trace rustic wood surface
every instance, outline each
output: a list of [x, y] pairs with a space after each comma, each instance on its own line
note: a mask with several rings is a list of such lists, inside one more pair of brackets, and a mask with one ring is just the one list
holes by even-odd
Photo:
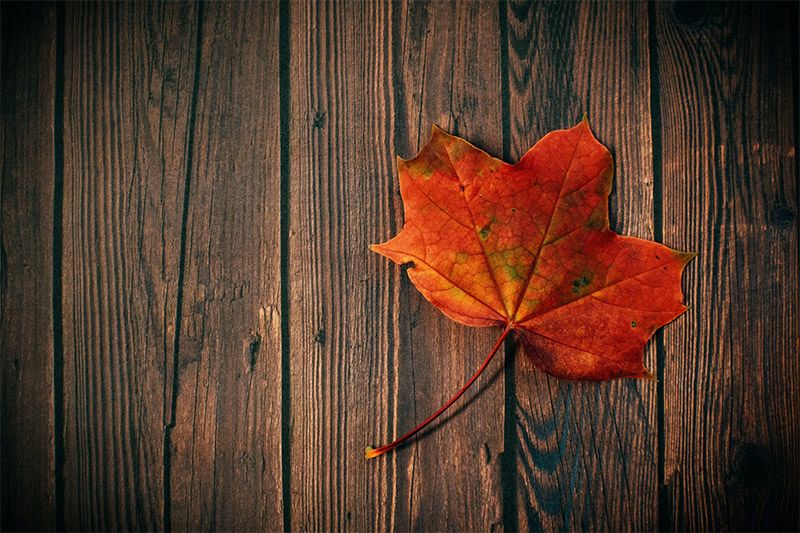
[[[616, 180], [610, 212], [613, 227], [621, 233], [652, 239], [654, 210], [648, 42], [648, 6], [644, 3], [619, 4], [612, 9], [600, 4], [551, 4], [537, 7], [522, 3], [511, 3], [505, 12], [508, 22], [508, 159], [515, 160], [566, 115], [573, 118], [589, 111], [593, 128], [614, 155]], [[657, 517], [657, 427], [656, 388], [652, 382], [630, 380], [593, 384], [562, 381], [516, 365], [507, 423], [516, 425], [506, 443], [513, 457], [515, 481], [512, 486], [516, 502], [513, 529], [651, 529]], [[649, 343], [645, 365], [656, 369], [654, 343]], [[514, 355], [522, 362], [522, 351]]]
[[[63, 196], [55, 208], [63, 212], [62, 311], [64, 378], [63, 393], [64, 427], [56, 442], [64, 447], [64, 483], [55, 490], [63, 491], [64, 505], [57, 510], [58, 525], [73, 529], [155, 528], [162, 524], [164, 500], [164, 432], [170, 414], [167, 409], [179, 273], [181, 217], [187, 150], [187, 127], [193, 63], [191, 58], [178, 65], [169, 46], [184, 48], [193, 41], [187, 34], [193, 27], [193, 17], [180, 20], [170, 5], [158, 10], [117, 4], [70, 4], [63, 6], [63, 101], [57, 103], [64, 116], [63, 131], [55, 133], [64, 148], [62, 161], [56, 162], [64, 177]], [[175, 70], [173, 82], [168, 81], [167, 70]]]
[[[462, 2], [301, 2], [41, 4], [2, 3], [0, 254], [0, 525], [3, 530], [635, 530], [796, 530], [800, 528], [800, 363], [798, 224], [798, 4]], [[366, 249], [394, 234], [404, 223], [394, 158], [412, 156], [427, 140], [433, 123], [511, 162], [548, 131], [573, 125], [585, 113], [616, 159], [610, 214], [614, 230], [700, 253], [687, 269], [684, 287], [689, 311], [658, 333], [646, 348], [645, 362], [659, 381], [617, 381], [597, 385], [559, 381], [530, 368], [513, 342], [453, 411], [411, 443], [377, 460], [365, 461], [363, 447], [390, 441], [435, 409], [470, 377], [500, 332], [459, 326], [434, 309], [411, 285], [404, 271]]]
[[[680, 529], [781, 529], [790, 524], [786, 517], [791, 514], [797, 527], [800, 423], [800, 331], [798, 327], [797, 132], [797, 56], [797, 15], [771, 6], [709, 4], [701, 6], [656, 7], [657, 71], [661, 81], [659, 90], [663, 239], [700, 253], [687, 275], [686, 288], [694, 300], [686, 317], [663, 331], [663, 483], [666, 527]], [[789, 41], [796, 55], [783, 51]]]
[[16, 525], [32, 529], [51, 529], [56, 526], [54, 509], [63, 502], [57, 501], [56, 485], [64, 482], [55, 468], [64, 459], [55, 443], [56, 427], [64, 418], [56, 414], [55, 396], [63, 396], [61, 351], [60, 316], [60, 262], [53, 259], [61, 250], [55, 235], [61, 232], [61, 216], [54, 208], [61, 195], [62, 180], [56, 176], [56, 148], [53, 135], [56, 122], [56, 81], [57, 15], [55, 6], [29, 4], [0, 12], [2, 51], [0, 60], [2, 124], [0, 146], [2, 150], [2, 183], [0, 187], [0, 322], [0, 427], [1, 525], [4, 530]]

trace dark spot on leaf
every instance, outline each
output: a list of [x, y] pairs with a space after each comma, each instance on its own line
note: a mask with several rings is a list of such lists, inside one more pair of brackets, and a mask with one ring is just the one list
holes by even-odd
[[656, 255], [656, 259], [660, 259], [660, 256]]
[[638, 327], [637, 326], [637, 322], [633, 321], [631, 323], [631, 327], [634, 328]]
[[316, 110], [314, 115], [312, 123], [312, 127], [316, 129], [320, 129], [324, 127], [325, 111]]
[[[602, 229], [604, 226], [604, 222], [602, 218], [596, 216], [592, 216], [587, 223], [586, 226], [589, 229]], [[610, 226], [613, 227], [613, 225]]]
[[579, 293], [583, 287], [590, 285], [590, 280], [585, 275], [580, 278], [574, 280], [572, 283], [573, 286], [572, 291], [575, 294]]
[[464, 188], [463, 184], [459, 183], [459, 188], [461, 192], [464, 192], [465, 190], [465, 186]]
[[482, 240], [487, 240], [490, 233], [491, 232], [490, 225], [486, 225], [479, 231], [479, 235]]
[[324, 346], [326, 342], [326, 332], [324, 328], [320, 328], [314, 337], [314, 341], [321, 346]]
[[514, 213], [516, 212], [516, 208], [511, 208], [511, 212]]

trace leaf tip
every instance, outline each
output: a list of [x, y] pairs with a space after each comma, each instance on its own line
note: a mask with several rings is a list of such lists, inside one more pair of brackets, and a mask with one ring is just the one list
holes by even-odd
[[370, 251], [377, 254], [386, 256], [385, 250], [383, 246], [386, 243], [378, 243], [374, 244], [370, 244], [368, 247], [369, 251]]
[[430, 142], [443, 142], [450, 138], [450, 135], [444, 131], [444, 130], [434, 123], [431, 128], [431, 133]]
[[580, 128], [584, 129], [588, 131], [593, 138], [594, 134], [591, 127], [588, 117], [588, 113], [584, 112], [580, 121], [576, 126], [576, 128]]
[[648, 370], [647, 369], [643, 367], [643, 374], [641, 377], [642, 379], [653, 382], [657, 382], [658, 381], [657, 377]]
[[682, 264], [682, 269], [685, 269], [687, 265], [691, 262], [698, 256], [698, 252], [678, 252], [678, 257]]

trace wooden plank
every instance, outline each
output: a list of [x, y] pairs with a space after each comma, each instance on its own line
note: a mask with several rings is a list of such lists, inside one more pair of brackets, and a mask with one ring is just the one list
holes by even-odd
[[665, 366], [664, 370], [666, 519], [669, 528], [684, 530], [797, 530], [800, 525], [800, 408], [797, 400], [800, 389], [800, 362], [798, 355], [798, 296], [797, 147], [791, 54], [797, 43], [790, 26], [797, 17], [797, 5], [763, 4], [656, 5], [658, 70], [663, 146], [663, 225], [666, 244], [699, 252], [695, 267], [688, 269], [686, 288], [693, 306], [685, 318], [664, 332]]
[[279, 6], [277, 2], [210, 3], [202, 6], [196, 111], [185, 239], [185, 266], [174, 429], [171, 434], [171, 527], [182, 530], [282, 530], [283, 507], [281, 478], [281, 370], [279, 46]]
[[462, 403], [464, 409], [414, 444], [371, 462], [364, 461], [364, 448], [390, 440], [432, 412], [468, 379], [488, 351], [499, 332], [470, 330], [449, 322], [411, 287], [404, 273], [366, 250], [369, 244], [388, 239], [402, 225], [402, 209], [394, 161], [395, 154], [410, 156], [426, 142], [433, 123], [466, 137], [496, 153], [500, 151], [501, 114], [499, 69], [481, 69], [480, 65], [499, 65], [499, 30], [496, 5], [465, 2], [454, 7], [443, 3], [339, 4], [308, 2], [291, 5], [291, 215], [289, 271], [291, 306], [291, 527], [302, 530], [489, 529], [501, 521], [498, 455], [502, 450], [502, 381], [487, 375]]
[[[393, 17], [394, 53], [393, 78], [395, 90], [394, 152], [405, 158], [413, 157], [429, 140], [432, 124], [464, 138], [492, 154], [502, 156], [502, 121], [499, 12], [495, 2], [410, 2]], [[490, 368], [442, 421], [413, 444], [396, 452], [397, 476], [397, 529], [481, 531], [499, 528], [503, 522], [501, 475], [503, 444], [503, 415], [504, 405], [503, 358], [497, 357]], [[388, 437], [398, 437], [437, 409], [475, 373], [501, 332], [498, 328], [469, 328], [452, 322], [422, 297], [402, 272], [399, 308], [401, 347], [394, 360], [396, 381], [394, 405], [396, 421]], [[396, 169], [392, 168], [389, 190], [380, 193], [394, 200], [394, 230], [380, 235], [380, 242], [394, 235], [403, 223]]]
[[[510, 153], [505, 156], [515, 161], [547, 131], [573, 126], [587, 111], [595, 135], [615, 156], [615, 178], [610, 207], [612, 228], [623, 234], [653, 238], [653, 174], [651, 144], [647, 5], [642, 3], [620, 4], [583, 3], [555, 4], [512, 2], [502, 8], [507, 24]], [[515, 449], [517, 470], [511, 498], [519, 504], [506, 521], [513, 529], [638, 530], [654, 529], [657, 518], [657, 427], [655, 382], [630, 380], [594, 384], [559, 381], [531, 368], [519, 350], [512, 390], [512, 409], [507, 416], [509, 443]], [[652, 341], [646, 349], [645, 366], [656, 372], [655, 346]]]
[[367, 464], [363, 449], [392, 424], [394, 361], [400, 342], [395, 320], [398, 308], [398, 278], [366, 248], [390, 230], [392, 222], [381, 217], [392, 204], [385, 192], [393, 187], [391, 138], [390, 25], [392, 4], [331, 3], [310, 1], [290, 3], [290, 25], [290, 200], [288, 276], [290, 304], [290, 444], [291, 529], [301, 530], [384, 530], [393, 528], [392, 504], [382, 505], [395, 499], [396, 469], [388, 462]]
[[0, 442], [0, 522], [2, 530], [53, 530], [56, 526], [54, 397], [54, 286], [53, 282], [54, 206], [61, 199], [56, 197], [54, 130], [56, 78], [56, 8], [52, 5], [3, 3], [0, 18], [2, 22], [1, 95], [2, 122], [0, 143], [2, 171], [0, 234], [0, 354], [0, 426], [3, 436]]
[[173, 4], [109, 4], [70, 4], [66, 6], [64, 76], [64, 255], [63, 263], [65, 447], [65, 527], [72, 529], [163, 529], [165, 493], [163, 463], [164, 426], [169, 423], [177, 294], [180, 280], [179, 257], [190, 103], [193, 84], [196, 15], [194, 6]]

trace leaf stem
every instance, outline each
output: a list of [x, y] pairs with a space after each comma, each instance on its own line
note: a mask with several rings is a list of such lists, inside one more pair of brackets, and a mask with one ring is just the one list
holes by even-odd
[[481, 366], [464, 386], [438, 410], [406, 434], [392, 442], [378, 448], [367, 447], [365, 455], [367, 459], [375, 458], [388, 452], [397, 447], [412, 437], [434, 420], [446, 410], [463, 395], [484, 371], [492, 360], [502, 345], [504, 340], [513, 329], [512, 324], [508, 324]]

